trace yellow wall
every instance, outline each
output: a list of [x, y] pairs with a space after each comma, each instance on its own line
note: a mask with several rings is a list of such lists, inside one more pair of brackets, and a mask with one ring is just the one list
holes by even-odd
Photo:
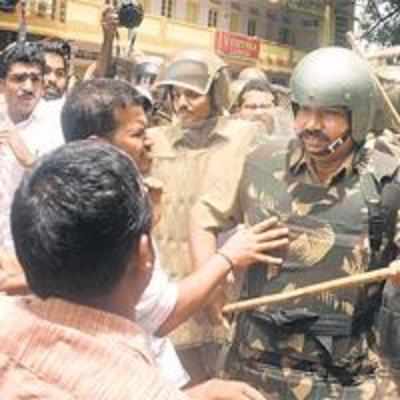
[[[214, 49], [214, 44], [216, 31], [215, 29], [158, 16], [147, 15], [139, 29], [139, 32], [135, 47], [141, 51], [162, 56], [168, 56], [180, 49], [194, 46], [198, 47]], [[28, 16], [28, 32], [35, 34], [54, 36], [75, 41], [78, 47], [94, 51], [98, 49], [102, 36], [100, 26], [100, 12], [99, 2], [95, 0], [69, 0], [67, 6], [67, 23], [63, 23], [37, 16]], [[238, 65], [256, 65], [268, 71], [283, 73], [289, 73], [304, 54], [304, 52], [279, 44], [261, 40], [261, 48], [258, 60], [250, 59], [227, 58], [228, 62]], [[0, 12], [0, 29], [15, 31], [17, 27], [16, 15]], [[332, 34], [329, 10], [325, 10], [323, 37], [325, 42], [329, 41], [328, 36]], [[127, 43], [127, 33], [126, 29], [120, 29], [122, 49]]]

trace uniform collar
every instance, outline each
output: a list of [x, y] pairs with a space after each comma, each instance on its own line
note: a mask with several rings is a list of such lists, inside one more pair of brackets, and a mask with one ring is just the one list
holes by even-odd
[[204, 121], [204, 123], [192, 128], [183, 128], [179, 122], [173, 125], [171, 130], [170, 137], [172, 146], [175, 147], [182, 143], [185, 139], [185, 135], [194, 130], [200, 135], [202, 134], [207, 135], [207, 138], [210, 139], [216, 136], [226, 139], [229, 133], [224, 129], [227, 124], [227, 118], [219, 117], [214, 117]]

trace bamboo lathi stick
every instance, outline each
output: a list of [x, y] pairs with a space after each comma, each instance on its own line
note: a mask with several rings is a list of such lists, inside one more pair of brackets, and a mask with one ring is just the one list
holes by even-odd
[[260, 297], [237, 302], [226, 305], [223, 309], [223, 313], [228, 313], [244, 311], [286, 302], [287, 301], [302, 297], [343, 288], [348, 288], [363, 285], [370, 283], [382, 281], [395, 275], [400, 273], [400, 261], [395, 261], [388, 267], [369, 272], [359, 274], [332, 280], [317, 284], [312, 285], [286, 292], [270, 295]]

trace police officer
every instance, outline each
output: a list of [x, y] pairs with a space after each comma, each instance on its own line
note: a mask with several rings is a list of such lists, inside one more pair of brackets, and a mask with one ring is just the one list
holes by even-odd
[[[240, 146], [230, 146], [234, 142], [242, 142], [244, 148], [258, 129], [258, 124], [222, 117], [229, 104], [228, 92], [229, 84], [225, 63], [216, 55], [206, 50], [186, 50], [177, 54], [166, 68], [157, 86], [166, 89], [170, 98], [176, 121], [170, 126], [150, 130], [149, 134], [153, 141], [153, 175], [164, 183], [161, 211], [162, 218], [156, 229], [156, 236], [160, 249], [162, 262], [172, 278], [180, 279], [188, 275], [192, 270], [189, 257], [188, 236], [188, 227], [189, 211], [201, 192], [205, 174], [210, 159], [233, 150], [241, 156]], [[174, 339], [185, 367], [191, 375], [194, 381], [204, 379], [214, 374], [208, 367], [215, 368], [214, 351], [214, 334], [203, 315], [191, 320], [176, 332]]]
[[[394, 219], [379, 213], [383, 210], [372, 206], [387, 202], [387, 184], [391, 184], [391, 190], [398, 189], [398, 162], [390, 156], [365, 146], [365, 139], [374, 119], [376, 89], [366, 63], [349, 50], [335, 47], [319, 49], [309, 54], [296, 66], [290, 83], [297, 137], [286, 144], [270, 142], [257, 148], [248, 155], [242, 167], [237, 166], [237, 175], [220, 176], [215, 170], [208, 178], [210, 185], [195, 208], [192, 240], [197, 261], [215, 251], [215, 234], [233, 222], [253, 224], [267, 216], [274, 215], [289, 229], [290, 243], [286, 252], [276, 253], [273, 262], [255, 268], [248, 276], [242, 292], [243, 298], [282, 292], [332, 279], [359, 273], [389, 263], [394, 256]], [[381, 287], [373, 285], [367, 288], [343, 289], [313, 297], [306, 297], [263, 311], [247, 312], [239, 315], [234, 342], [227, 358], [225, 372], [231, 377], [236, 376], [254, 383], [272, 399], [366, 399], [391, 398], [381, 390], [388, 388], [381, 384], [377, 360], [372, 354], [375, 340], [374, 319], [380, 304]], [[384, 222], [369, 235], [372, 211], [377, 212]]]

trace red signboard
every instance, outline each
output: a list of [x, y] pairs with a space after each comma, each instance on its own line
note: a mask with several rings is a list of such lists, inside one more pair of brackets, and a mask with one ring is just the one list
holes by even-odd
[[215, 48], [218, 53], [223, 55], [245, 57], [249, 58], [258, 59], [260, 50], [260, 40], [256, 38], [243, 35], [235, 33], [218, 31], [216, 35]]

